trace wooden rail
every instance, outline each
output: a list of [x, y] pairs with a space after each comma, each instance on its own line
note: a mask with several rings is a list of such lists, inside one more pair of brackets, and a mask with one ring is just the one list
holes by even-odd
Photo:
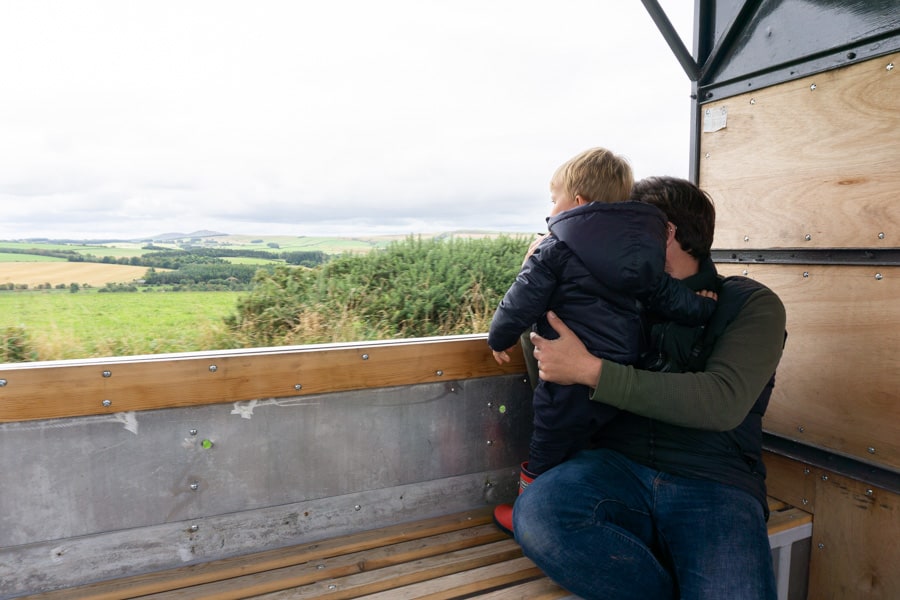
[[331, 392], [473, 378], [526, 372], [521, 352], [515, 352], [510, 363], [500, 367], [493, 360], [484, 334], [418, 339], [163, 355], [89, 360], [7, 364], [0, 365], [0, 422], [6, 422], [92, 415], [231, 402], [267, 398], [289, 397]]

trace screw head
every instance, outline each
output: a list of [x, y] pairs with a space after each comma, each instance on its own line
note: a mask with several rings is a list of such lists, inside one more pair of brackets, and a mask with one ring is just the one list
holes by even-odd
[[0, 387], [5, 387], [7, 384], [8, 383], [6, 379], [0, 379]]
[[104, 399], [101, 404], [102, 404], [103, 407], [110, 407], [112, 403], [112, 401], [108, 399]]
[[362, 360], [367, 360], [369, 359], [369, 355], [368, 354], [364, 354], [361, 356]]
[[108, 370], [104, 370], [102, 373], [102, 377], [107, 378], [111, 377], [112, 373]]
[[302, 390], [302, 384], [295, 384], [294, 387], [295, 390], [298, 391]]
[[443, 374], [444, 374], [442, 370], [437, 370], [435, 373], [436, 376], [443, 376]]
[[208, 369], [210, 371], [208, 372], [215, 373], [217, 370], [217, 366], [215, 365], [210, 365]]
[[193, 491], [197, 491], [199, 488], [200, 487], [198, 482], [191, 482], [189, 488]]

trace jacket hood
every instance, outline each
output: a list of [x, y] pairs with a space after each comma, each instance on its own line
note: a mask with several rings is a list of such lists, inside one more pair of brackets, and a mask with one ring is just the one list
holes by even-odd
[[586, 204], [564, 212], [547, 219], [549, 231], [572, 250], [595, 278], [607, 282], [618, 282], [626, 287], [653, 286], [660, 275], [659, 266], [665, 263], [666, 217], [661, 210], [649, 204], [631, 201], [610, 204], [595, 202]]

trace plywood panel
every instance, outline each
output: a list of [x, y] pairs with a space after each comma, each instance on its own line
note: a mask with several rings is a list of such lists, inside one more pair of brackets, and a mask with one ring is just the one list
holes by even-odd
[[40, 419], [177, 407], [393, 386], [525, 372], [524, 361], [518, 347], [511, 354], [512, 362], [500, 368], [492, 357], [484, 335], [352, 344], [280, 348], [252, 351], [196, 353], [119, 359], [0, 365], [0, 422]]
[[900, 320], [900, 267], [811, 266], [757, 264], [722, 264], [717, 266], [722, 274], [746, 274], [770, 287], [780, 296], [786, 307], [788, 336], [784, 354], [776, 378], [776, 386], [764, 422], [765, 429], [779, 435], [896, 470], [900, 469]]
[[715, 115], [727, 110], [726, 128], [700, 134], [700, 185], [711, 193], [717, 208], [715, 248], [729, 249], [792, 248], [900, 248], [900, 202], [896, 199], [900, 183], [900, 132], [900, 54], [895, 54], [704, 105], [703, 111]]
[[818, 507], [815, 517], [811, 555], [809, 597], [824, 600], [896, 600], [900, 586], [900, 530], [900, 496], [848, 478], [826, 473], [818, 479], [816, 495]]
[[815, 495], [817, 470], [811, 466], [783, 456], [769, 452], [764, 452], [764, 461], [767, 471], [766, 483], [769, 496], [782, 501], [789, 505], [801, 508], [806, 512], [815, 513]]

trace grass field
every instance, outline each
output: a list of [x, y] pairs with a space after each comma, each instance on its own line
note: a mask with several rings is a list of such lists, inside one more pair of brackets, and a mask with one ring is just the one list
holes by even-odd
[[30, 346], [37, 354], [37, 360], [52, 360], [104, 356], [123, 356], [213, 349], [225, 316], [234, 312], [240, 292], [119, 293], [109, 294], [79, 292], [73, 293], [63, 290], [48, 292], [0, 292], [0, 333], [8, 328], [24, 328]]

